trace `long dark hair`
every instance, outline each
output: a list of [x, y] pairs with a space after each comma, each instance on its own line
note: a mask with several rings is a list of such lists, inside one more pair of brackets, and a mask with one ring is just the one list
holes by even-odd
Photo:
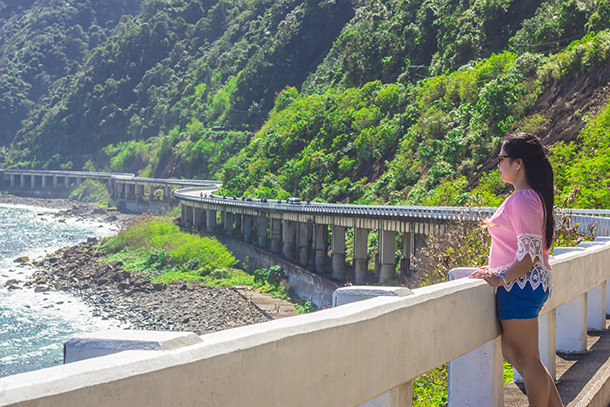
[[540, 197], [544, 207], [545, 233], [545, 247], [549, 249], [553, 240], [555, 223], [553, 215], [554, 199], [554, 189], [553, 185], [554, 177], [552, 167], [547, 158], [543, 147], [539, 139], [531, 134], [525, 133], [515, 133], [505, 137], [503, 144], [504, 152], [512, 159], [522, 159], [526, 178], [529, 185]]

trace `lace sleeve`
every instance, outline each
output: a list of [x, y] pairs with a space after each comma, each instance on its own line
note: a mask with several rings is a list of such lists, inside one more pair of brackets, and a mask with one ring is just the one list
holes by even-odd
[[535, 264], [537, 258], [541, 261], [543, 261], [543, 251], [542, 236], [540, 235], [524, 233], [517, 236], [517, 252], [516, 254], [517, 260], [521, 261], [525, 256], [528, 253]]

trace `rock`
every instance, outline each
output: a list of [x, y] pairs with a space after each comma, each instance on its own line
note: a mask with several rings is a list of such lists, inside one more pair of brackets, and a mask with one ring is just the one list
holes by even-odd
[[29, 257], [25, 256], [23, 256], [14, 260], [15, 263], [26, 263], [30, 261]]
[[88, 238], [87, 241], [87, 243], [92, 243], [97, 242], [97, 239], [95, 238]]
[[107, 210], [103, 208], [96, 208], [91, 212], [94, 214], [106, 214], [107, 212]]
[[45, 292], [50, 291], [50, 287], [41, 285], [42, 286], [38, 286], [33, 290], [36, 292]]
[[129, 279], [132, 275], [129, 271], [123, 270], [122, 270], [118, 272], [118, 275], [123, 279]]
[[164, 284], [160, 283], [156, 283], [154, 284], [153, 285], [153, 290], [158, 291], [162, 291], [166, 289], [168, 287]]
[[104, 219], [104, 222], [114, 222], [118, 219], [115, 215], [111, 215]]
[[108, 263], [109, 266], [115, 269], [120, 267], [124, 264], [121, 261], [115, 260], [113, 261], [108, 262]]
[[39, 278], [34, 281], [35, 284], [46, 284], [47, 282], [46, 278], [42, 277]]
[[20, 281], [16, 279], [11, 279], [5, 282], [5, 286], [14, 285], [16, 285], [20, 283]]
[[141, 290], [137, 288], [131, 288], [133, 289], [129, 289], [124, 292], [124, 295], [128, 297], [132, 295], [137, 292], [141, 292]]
[[120, 290], [125, 290], [128, 286], [129, 288], [129, 283], [125, 282], [121, 282], [117, 285], [117, 289]]
[[96, 281], [97, 285], [102, 286], [108, 283], [109, 281], [109, 280], [105, 278], [101, 278]]

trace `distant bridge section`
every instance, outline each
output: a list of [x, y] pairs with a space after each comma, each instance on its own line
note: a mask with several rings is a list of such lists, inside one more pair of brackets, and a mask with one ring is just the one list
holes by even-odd
[[94, 180], [105, 183], [111, 196], [110, 204], [135, 212], [144, 212], [148, 211], [157, 212], [162, 208], [166, 210], [179, 203], [173, 196], [172, 191], [178, 188], [196, 187], [207, 193], [218, 189], [222, 183], [216, 181], [198, 180], [161, 179], [137, 177], [133, 174], [126, 173], [76, 171], [44, 170], [13, 169], [2, 169], [0, 173], [0, 185], [26, 194], [47, 197], [67, 197], [72, 190], [86, 180]]

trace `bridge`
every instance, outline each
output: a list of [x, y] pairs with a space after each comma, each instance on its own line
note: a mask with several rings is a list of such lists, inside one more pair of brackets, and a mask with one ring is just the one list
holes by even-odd
[[[160, 333], [145, 333], [140, 339], [127, 341], [115, 333], [121, 352], [0, 379], [0, 406], [97, 406], [101, 405], [160, 406], [176, 405], [275, 406], [410, 406], [413, 379], [450, 361], [449, 406], [504, 406], [499, 325], [495, 315], [494, 290], [481, 280], [458, 279], [412, 290], [357, 287], [339, 289], [334, 298], [375, 297], [296, 317], [222, 331], [195, 338], [191, 334], [172, 340], [172, 346], [157, 346], [154, 351], [124, 343], [168, 342]], [[395, 233], [402, 233], [410, 243], [418, 240], [412, 236], [438, 231], [447, 220], [477, 220], [493, 208], [431, 208], [335, 205], [271, 200], [244, 200], [212, 195], [209, 188], [189, 187], [173, 193], [182, 206], [181, 223], [186, 228], [213, 231], [260, 246], [314, 268], [327, 266], [320, 259], [325, 250], [322, 243], [330, 239], [331, 273], [339, 277], [335, 264], [345, 260], [345, 228], [353, 228], [355, 245], [370, 230], [378, 230], [382, 241], [395, 241]], [[542, 358], [554, 378], [557, 374], [555, 352], [587, 352], [587, 331], [606, 329], [607, 281], [610, 277], [610, 239], [606, 237], [610, 211], [573, 210], [571, 215], [585, 230], [594, 229], [596, 241], [581, 244], [578, 248], [556, 249], [552, 258], [554, 289], [540, 316], [540, 343]], [[603, 379], [592, 389], [583, 389], [570, 405], [609, 405], [610, 381]], [[391, 278], [396, 266], [389, 255], [380, 252], [380, 278]], [[599, 374], [607, 379], [610, 366], [597, 366]], [[475, 364], [478, 370], [462, 368]], [[356, 266], [358, 249], [354, 247]]]
[[[157, 212], [162, 208], [169, 211], [177, 202], [171, 192], [178, 188], [197, 187], [207, 192], [216, 190], [220, 187], [221, 183], [217, 181], [203, 180], [163, 179], [137, 177], [133, 174], [125, 173], [78, 171], [10, 169], [0, 169], [0, 186], [31, 195], [47, 197], [67, 197], [72, 190], [87, 180], [94, 180], [106, 184], [110, 197], [110, 205], [126, 209], [133, 212]], [[156, 191], [161, 191], [160, 197], [156, 196]]]

